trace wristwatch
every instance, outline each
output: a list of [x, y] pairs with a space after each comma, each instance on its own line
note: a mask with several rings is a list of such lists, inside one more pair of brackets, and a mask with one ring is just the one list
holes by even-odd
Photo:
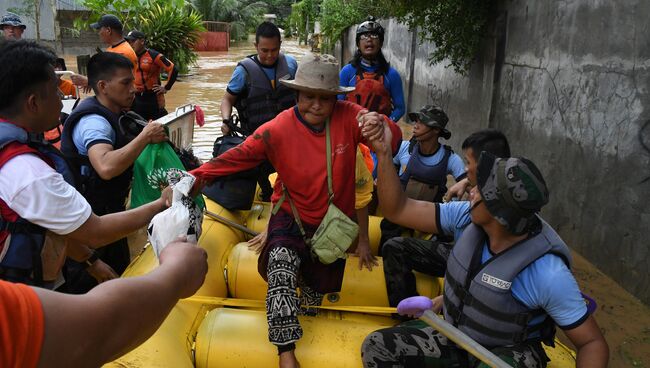
[[96, 251], [92, 250], [92, 252], [89, 258], [84, 261], [85, 267], [86, 268], [90, 267], [91, 266], [99, 259], [98, 255]]

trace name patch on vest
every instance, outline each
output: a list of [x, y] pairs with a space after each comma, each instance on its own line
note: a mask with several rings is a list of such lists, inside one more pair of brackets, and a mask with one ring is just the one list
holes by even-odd
[[509, 282], [502, 280], [498, 278], [485, 273], [483, 273], [482, 276], [482, 282], [483, 282], [487, 284], [504, 290], [509, 290], [511, 286], [511, 282]]

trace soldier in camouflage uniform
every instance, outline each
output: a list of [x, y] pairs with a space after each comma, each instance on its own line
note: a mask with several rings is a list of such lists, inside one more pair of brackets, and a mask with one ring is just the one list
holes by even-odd
[[[548, 201], [548, 191], [542, 175], [531, 161], [524, 159], [500, 159], [486, 152], [466, 152], [469, 182], [476, 185], [470, 192], [470, 203], [465, 203], [466, 213], [471, 213], [471, 223], [456, 229], [456, 242], [447, 263], [444, 295], [433, 301], [438, 310], [444, 306], [445, 319], [514, 367], [545, 367], [548, 361], [541, 343], [552, 345], [556, 325], [563, 329], [566, 335], [576, 347], [578, 367], [605, 367], [608, 359], [608, 347], [594, 319], [588, 312], [576, 281], [570, 271], [570, 251], [551, 227], [536, 214]], [[436, 331], [416, 320], [398, 326], [372, 332], [362, 344], [362, 359], [365, 367], [477, 367], [480, 363]], [[432, 209], [404, 198], [392, 165], [390, 151], [383, 142], [390, 141], [390, 132], [385, 132], [383, 139], [371, 142], [379, 158], [379, 194], [383, 209], [389, 218], [395, 214], [402, 220], [411, 220], [415, 228], [422, 231], [437, 230], [440, 221], [431, 215]]]
[[[385, 368], [406, 367], [429, 368], [476, 367], [485, 368], [489, 367], [478, 360], [456, 345], [446, 337], [421, 320], [413, 320], [401, 324], [396, 327], [379, 330], [374, 332], [367, 337], [362, 348], [362, 358], [365, 368]], [[546, 366], [548, 359], [541, 344], [524, 344], [513, 347], [490, 349], [494, 353], [511, 366], [522, 368], [533, 368]]]
[[[422, 225], [418, 230], [435, 234], [439, 237], [435, 240], [428, 240], [400, 237], [393, 238], [386, 242], [383, 248], [384, 271], [390, 305], [394, 307], [403, 299], [417, 295], [414, 271], [423, 273], [438, 277], [443, 277], [446, 269], [447, 260], [453, 244], [448, 242], [440, 241], [440, 237], [457, 239], [459, 234], [470, 222], [468, 201], [456, 201], [445, 203], [436, 203], [407, 198], [403, 202], [404, 206], [401, 210], [393, 205], [398, 194], [405, 195], [401, 186], [387, 190], [386, 183], [380, 181], [378, 193], [383, 213], [390, 221], [402, 226], [412, 227], [413, 222], [412, 213], [412, 207], [421, 208], [427, 212], [424, 217]], [[505, 136], [499, 131], [491, 129], [476, 132], [467, 137], [462, 145], [463, 153], [468, 161], [474, 162], [474, 152], [479, 152], [485, 151], [499, 157], [510, 157], [509, 145]], [[474, 165], [468, 168], [468, 176], [474, 174]], [[464, 178], [461, 182], [468, 181]]]

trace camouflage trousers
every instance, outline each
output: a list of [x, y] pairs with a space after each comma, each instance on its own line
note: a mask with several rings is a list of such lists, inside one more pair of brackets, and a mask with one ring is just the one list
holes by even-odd
[[[362, 346], [362, 360], [365, 368], [393, 368], [402, 367], [425, 368], [460, 367], [487, 368], [487, 366], [457, 346], [443, 335], [422, 321], [418, 320], [413, 320], [391, 328], [382, 329], [374, 332], [367, 336]], [[490, 349], [494, 354], [498, 356], [508, 364], [516, 368], [543, 368], [547, 366], [548, 359], [540, 342], [532, 342], [513, 346]]]
[[413, 296], [417, 296], [415, 276], [413, 270], [437, 277], [444, 277], [447, 260], [453, 246], [452, 244], [434, 240], [425, 240], [413, 238], [396, 237], [387, 241], [383, 247], [384, 276], [386, 281], [389, 304], [394, 307], [403, 299]]

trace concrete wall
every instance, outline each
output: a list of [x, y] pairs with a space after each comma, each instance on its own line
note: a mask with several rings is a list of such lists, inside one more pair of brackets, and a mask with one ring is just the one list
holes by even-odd
[[61, 35], [60, 39], [64, 54], [73, 55], [91, 55], [95, 53], [97, 48], [105, 49], [106, 46], [102, 44], [96, 31], [89, 28], [81, 31], [78, 34], [72, 31], [74, 20], [78, 18], [87, 19], [90, 14], [90, 11], [68, 10], [59, 10], [57, 16], [61, 31]]
[[[491, 127], [503, 130], [510, 139], [514, 155], [527, 156], [537, 163], [544, 174], [551, 192], [551, 201], [541, 213], [559, 232], [569, 245], [647, 304], [650, 300], [650, 242], [645, 230], [650, 229], [650, 207], [645, 202], [650, 196], [650, 25], [647, 21], [650, 3], [642, 0], [616, 1], [594, 1], [513, 0], [498, 2], [481, 51], [468, 76], [460, 76], [442, 65], [429, 66], [425, 56], [435, 47], [430, 44], [411, 46], [412, 34], [394, 20], [383, 21], [388, 33], [384, 47], [385, 56], [403, 77], [410, 110], [427, 103], [436, 103], [446, 108], [450, 116], [451, 144], [458, 149], [463, 138], [476, 129]], [[337, 56], [349, 55], [355, 48], [352, 28], [343, 38]]]

